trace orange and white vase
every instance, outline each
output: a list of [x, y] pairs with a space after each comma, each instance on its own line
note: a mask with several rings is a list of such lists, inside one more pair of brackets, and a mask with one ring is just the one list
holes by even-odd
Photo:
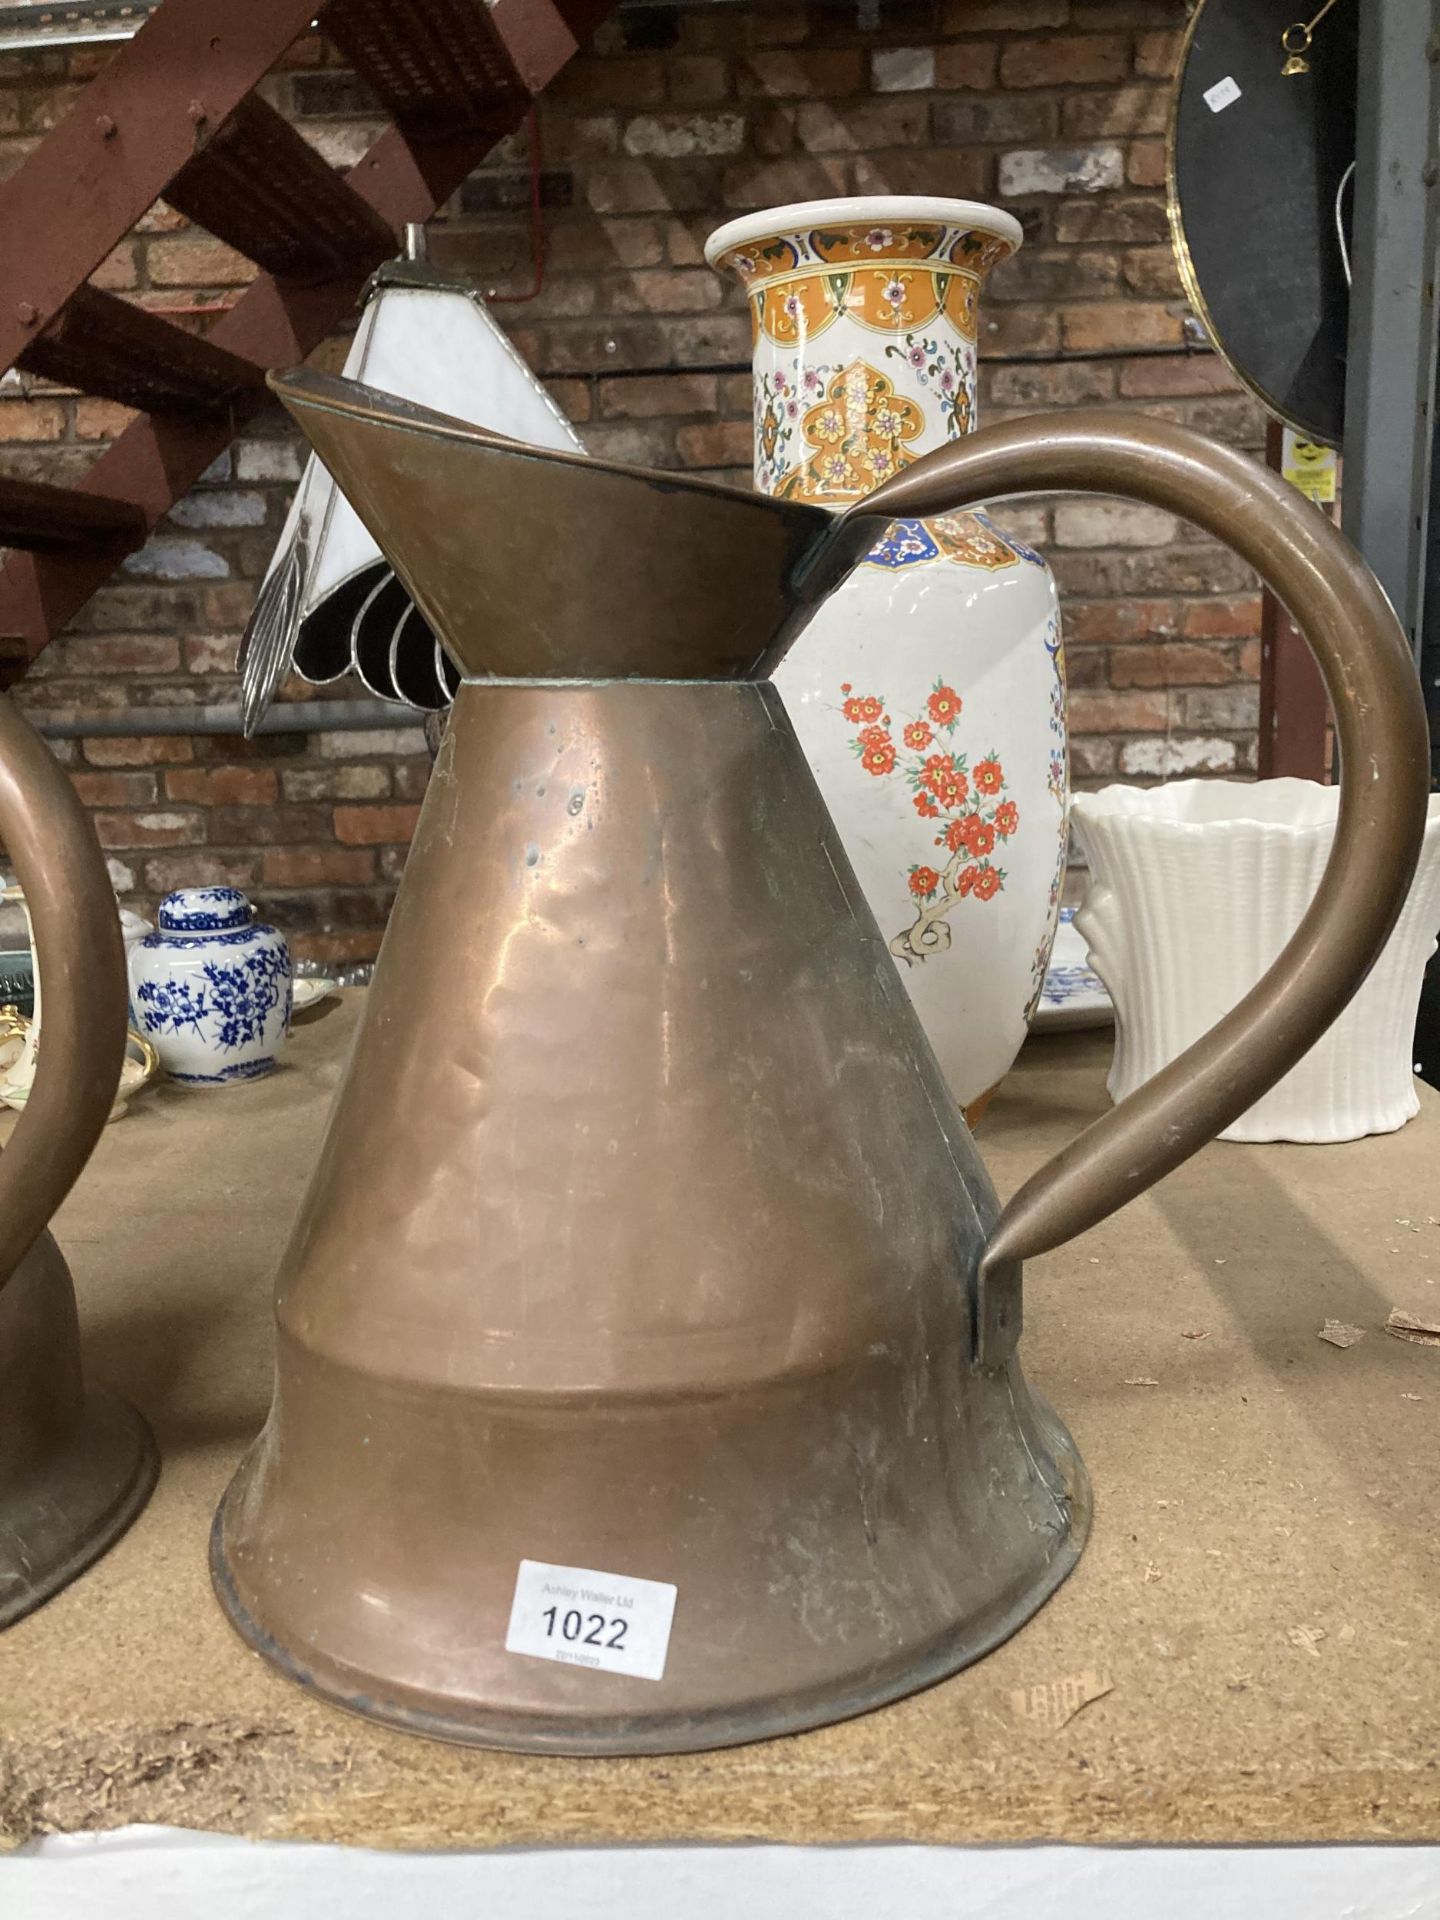
[[[1069, 786], [1057, 589], [1043, 559], [977, 512], [897, 522], [805, 631], [775, 677], [850, 858], [957, 1099], [973, 1117], [1014, 1061], [1045, 975], [1064, 870]], [[742, 279], [754, 325], [755, 485], [764, 493], [841, 508], [976, 423], [977, 294], [987, 272], [1021, 244], [1013, 217], [977, 203], [915, 197], [818, 201], [732, 220], [709, 238], [706, 259]]]

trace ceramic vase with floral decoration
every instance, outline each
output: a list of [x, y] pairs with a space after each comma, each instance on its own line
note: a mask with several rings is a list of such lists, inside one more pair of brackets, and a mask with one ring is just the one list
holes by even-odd
[[[978, 511], [896, 523], [810, 624], [775, 676], [823, 795], [956, 1097], [973, 1118], [1014, 1060], [1045, 975], [1065, 863], [1068, 785], [1059, 612], [1054, 582], [1042, 559]], [[976, 423], [977, 294], [988, 271], [1021, 244], [1013, 217], [975, 202], [906, 197], [821, 201], [758, 213], [728, 223], [709, 238], [707, 260], [740, 278], [749, 296], [754, 342], [755, 480], [761, 492], [841, 509]]]

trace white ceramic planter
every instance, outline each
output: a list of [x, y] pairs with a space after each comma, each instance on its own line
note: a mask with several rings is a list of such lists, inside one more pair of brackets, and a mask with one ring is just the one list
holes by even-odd
[[[1068, 780], [1058, 599], [1044, 561], [976, 512], [897, 523], [805, 630], [775, 677], [838, 830], [957, 1100], [974, 1112], [1012, 1064], [1044, 978], [1064, 868]], [[711, 235], [706, 258], [745, 282], [753, 319], [757, 489], [839, 509], [975, 424], [977, 293], [986, 273], [1020, 244], [1020, 226], [1010, 215], [973, 202], [908, 197], [815, 202], [746, 216]]]
[[[1076, 922], [1116, 1006], [1117, 1040], [1107, 1088], [1119, 1102], [1203, 1034], [1253, 986], [1291, 936], [1316, 892], [1333, 838], [1340, 789], [1287, 778], [1259, 782], [1181, 781], [1152, 790], [1115, 786], [1075, 798], [1071, 817], [1090, 864], [1090, 886]], [[1413, 1076], [1413, 1037], [1422, 977], [1440, 926], [1440, 796], [1432, 797], [1420, 865], [1394, 932], [1368, 980], [1326, 1035], [1285, 1078], [1220, 1137], [1230, 1140], [1332, 1142], [1396, 1130], [1419, 1111]]]

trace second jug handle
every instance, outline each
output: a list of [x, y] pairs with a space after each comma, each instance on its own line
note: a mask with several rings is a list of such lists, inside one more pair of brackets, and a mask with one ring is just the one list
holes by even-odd
[[1428, 726], [1413, 655], [1384, 592], [1355, 549], [1275, 472], [1192, 432], [1142, 415], [1099, 411], [1038, 416], [990, 427], [920, 460], [842, 516], [833, 552], [837, 572], [878, 537], [876, 522], [955, 511], [1011, 495], [1070, 491], [1118, 495], [1178, 514], [1223, 541], [1258, 572], [1302, 630], [1328, 687], [1339, 738], [1343, 785], [1335, 841], [1317, 894], [1293, 937], [1257, 985], [1201, 1039], [1061, 1150], [1014, 1194], [1000, 1213], [980, 1266], [975, 1304], [977, 1355], [983, 1365], [1002, 1365], [1018, 1338], [1021, 1320], [1020, 1264], [1093, 1226], [1176, 1167], [1253, 1104], [1309, 1050], [1362, 984], [1394, 925], [1419, 857], [1429, 788]]
[[118, 1085], [125, 1050], [128, 1000], [124, 948], [114, 896], [92, 824], [62, 769], [10, 700], [0, 693], [0, 835], [26, 899], [43, 990], [43, 1025], [32, 1088], [0, 1162], [0, 1287], [4, 1286], [66, 1196], [104, 1128]]

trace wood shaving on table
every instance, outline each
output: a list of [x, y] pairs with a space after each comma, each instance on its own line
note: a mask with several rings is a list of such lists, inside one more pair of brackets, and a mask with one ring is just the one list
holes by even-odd
[[1320, 1658], [1318, 1643], [1327, 1637], [1327, 1630], [1322, 1627], [1302, 1624], [1287, 1629], [1287, 1638], [1290, 1643], [1315, 1658]]
[[1387, 1319], [1385, 1330], [1396, 1337], [1417, 1344], [1440, 1347], [1440, 1322], [1422, 1319], [1398, 1307], [1393, 1307]]
[[1008, 1697], [1010, 1709], [1015, 1718], [1041, 1731], [1054, 1733], [1067, 1724], [1080, 1710], [1115, 1690], [1110, 1671], [1089, 1669], [1076, 1674], [1011, 1690]]
[[1364, 1329], [1328, 1317], [1317, 1334], [1319, 1338], [1338, 1348], [1345, 1349], [1357, 1344], [1364, 1336]]

